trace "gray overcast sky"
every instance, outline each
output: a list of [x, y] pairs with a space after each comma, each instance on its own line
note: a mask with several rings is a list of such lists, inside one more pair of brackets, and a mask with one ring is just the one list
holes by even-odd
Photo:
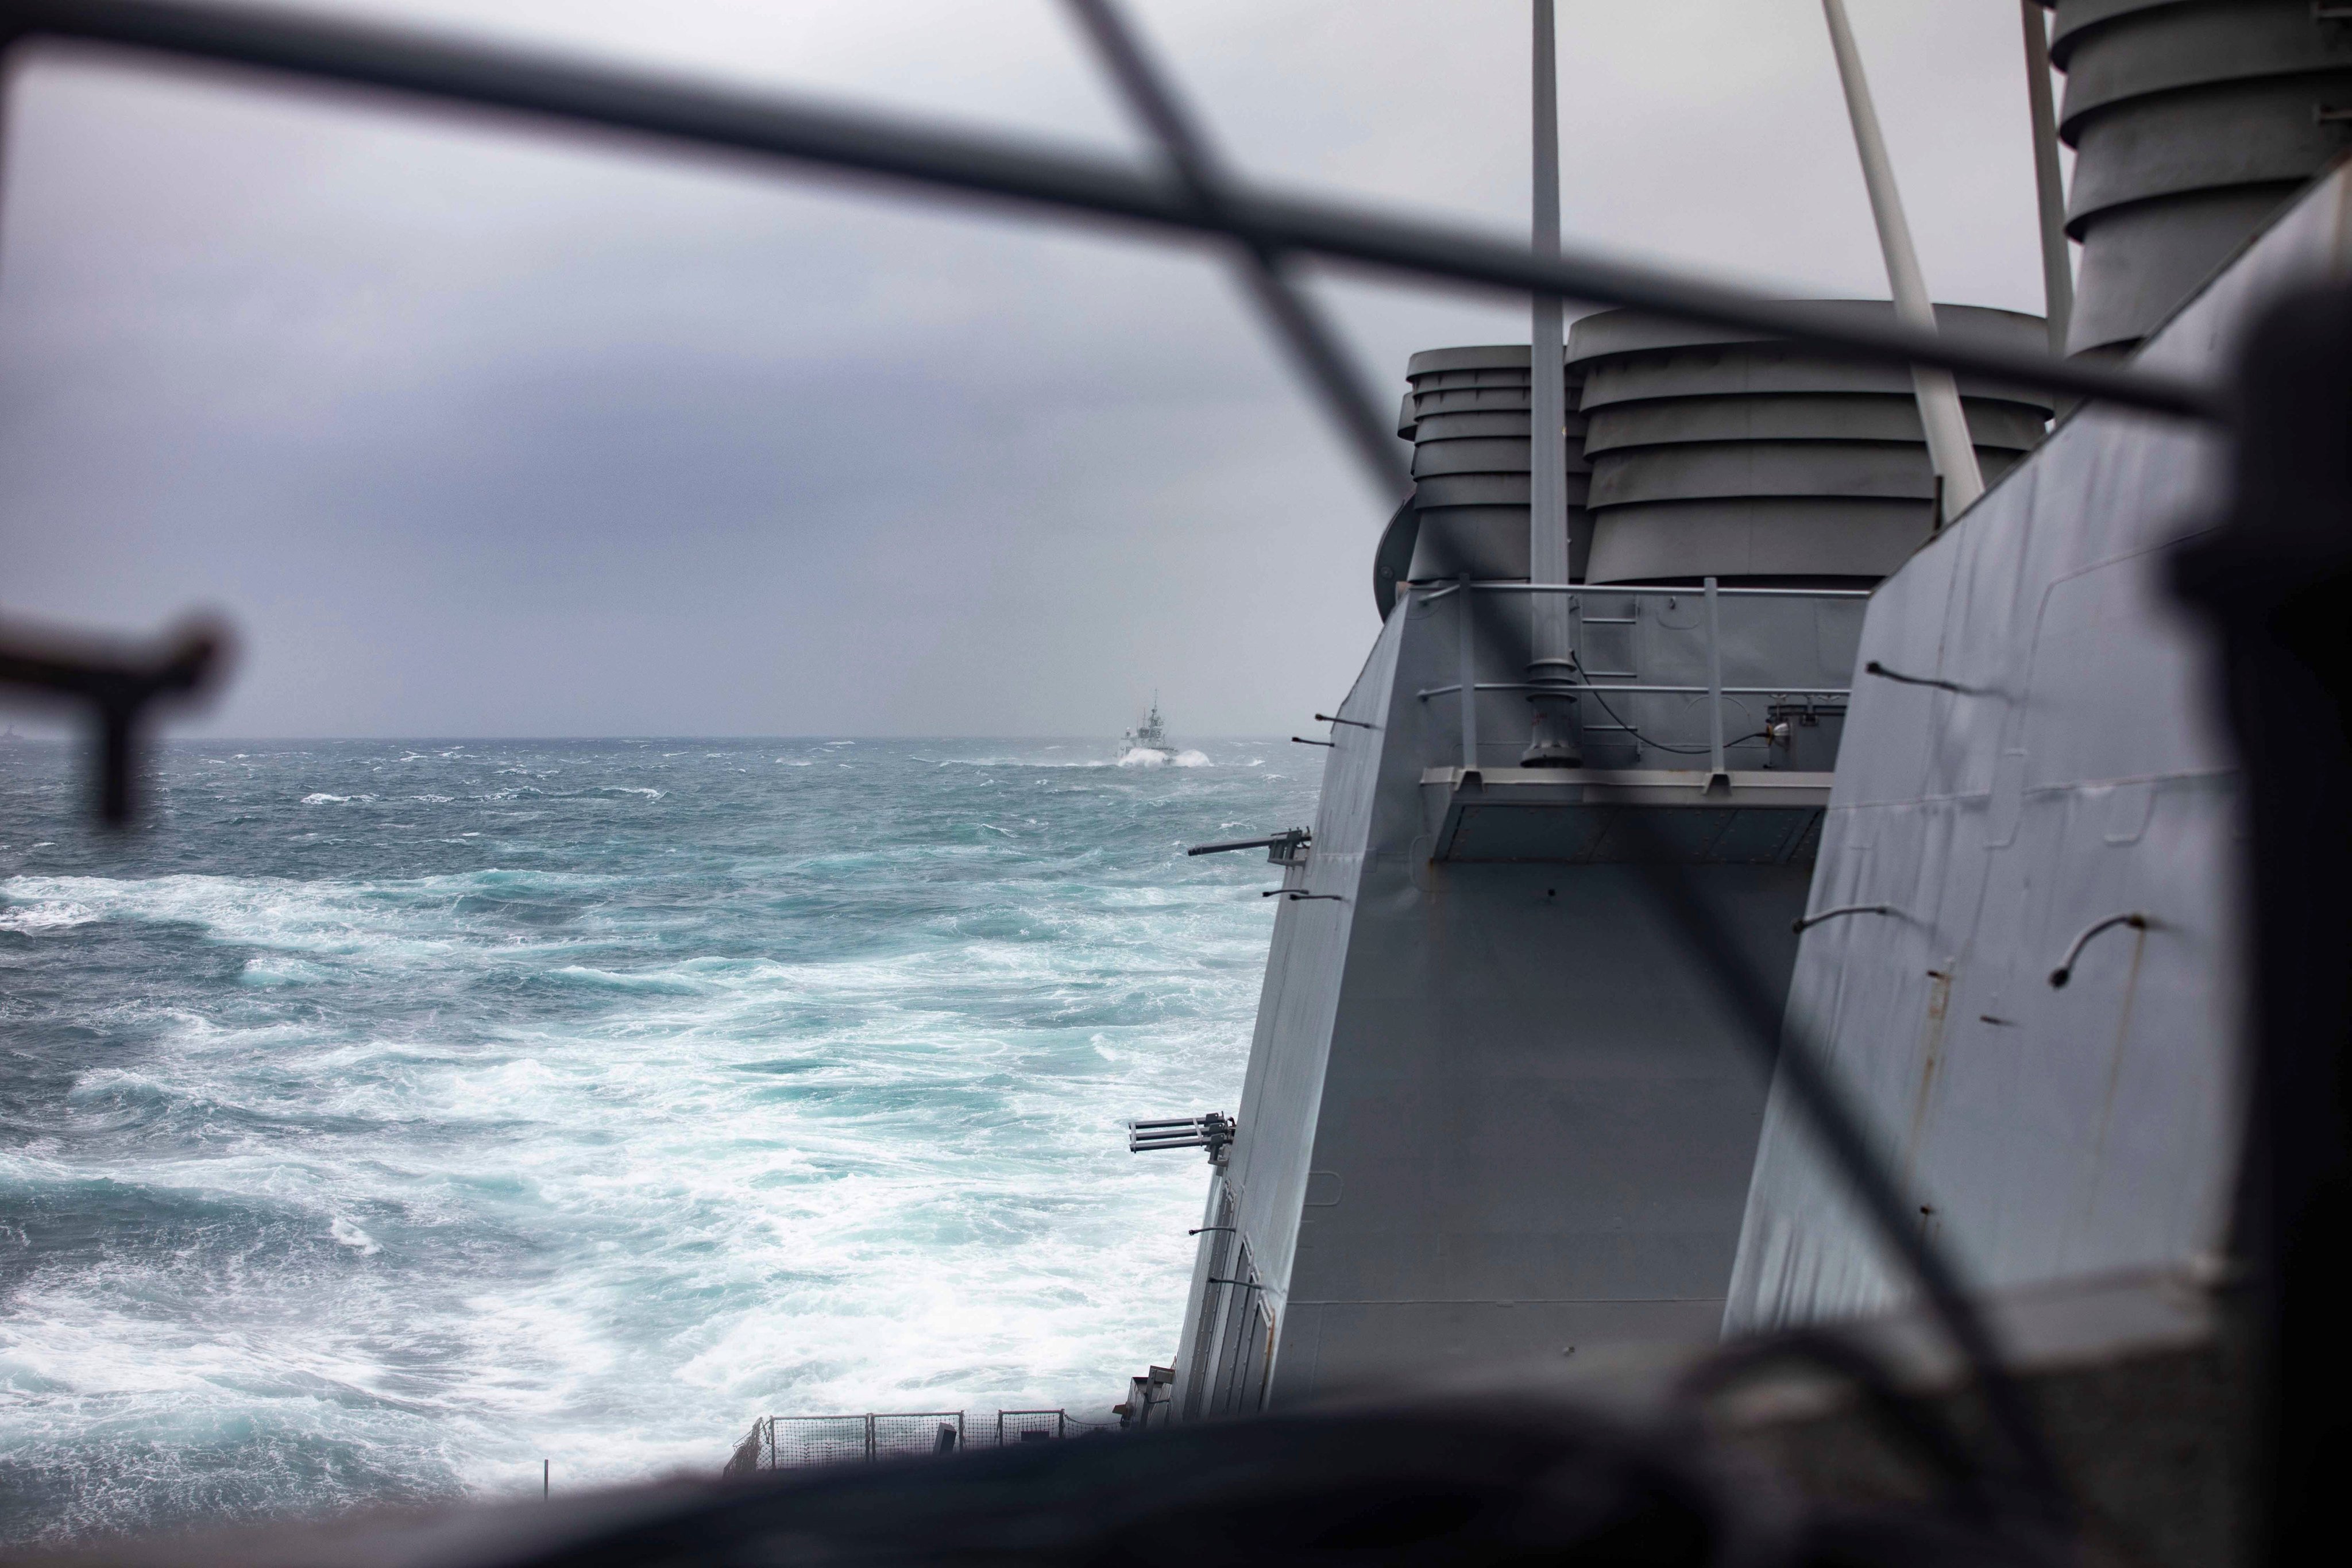
[[[226, 612], [246, 644], [234, 687], [193, 731], [237, 735], [1115, 734], [1156, 689], [1181, 733], [1286, 732], [1343, 693], [1376, 630], [1368, 563], [1383, 510], [1273, 353], [1215, 254], [739, 163], [100, 53], [47, 49], [20, 63], [8, 86], [0, 232], [0, 612], [143, 632], [195, 605]], [[1572, 242], [1729, 273], [1790, 293], [1886, 292], [1818, 0], [1561, 0], [1563, 221]], [[1238, 164], [1265, 178], [1525, 235], [1527, 0], [1141, 0], [1130, 7]], [[330, 7], [1143, 156], [1057, 5], [1044, 0], [374, 0]], [[2013, 0], [1851, 0], [1931, 288], [1939, 299], [2040, 310], [2018, 6]], [[1413, 349], [1526, 338], [1525, 305], [1326, 274], [1317, 283], [1388, 404]]]

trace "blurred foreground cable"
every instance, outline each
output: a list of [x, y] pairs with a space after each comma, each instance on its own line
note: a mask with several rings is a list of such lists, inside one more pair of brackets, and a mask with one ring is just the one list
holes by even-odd
[[2251, 1268], [2262, 1542], [2245, 1560], [2280, 1565], [2325, 1561], [2342, 1550], [2344, 1479], [2352, 1462], [2352, 1347], [2342, 1324], [2352, 1279], [2352, 287], [2307, 288], [2275, 302], [2251, 331], [2238, 379], [2245, 410], [2225, 526], [2198, 539], [2174, 560], [2177, 589], [2218, 621], [2223, 646], [2221, 678], [2244, 776], [2252, 921], [2245, 954], [2253, 1004], [2242, 1163], [2233, 1247]]
[[[1284, 253], [1261, 241], [1244, 240], [1251, 263], [1247, 279], [1261, 310], [1357, 453], [1379, 493], [1401, 497], [1412, 483], [1397, 441], [1329, 322], [1291, 275]], [[1067, 0], [1136, 115], [1154, 136], [1206, 222], [1219, 225], [1227, 219], [1224, 178], [1217, 158], [1169, 79], [1158, 69], [1111, 0]]]
[[200, 696], [213, 683], [225, 665], [229, 638], [220, 626], [198, 623], [145, 648], [100, 646], [0, 632], [0, 685], [84, 708], [94, 727], [99, 816], [107, 826], [122, 827], [131, 821], [142, 730], [156, 702]]

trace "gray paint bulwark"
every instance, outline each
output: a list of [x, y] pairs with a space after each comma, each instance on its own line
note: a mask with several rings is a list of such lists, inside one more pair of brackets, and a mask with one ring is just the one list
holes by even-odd
[[[1805, 934], [1789, 1005], [1862, 1101], [1913, 1201], [1977, 1285], [1998, 1289], [2129, 1268], [2181, 1267], [2219, 1247], [2234, 1166], [2240, 1012], [2235, 764], [2216, 705], [2207, 631], [2169, 594], [2166, 551], [2219, 516], [2221, 437], [2189, 425], [2086, 409], [1876, 592], [1864, 626], [1863, 658], [1969, 689], [1866, 681], [1853, 701], [1811, 894], [1814, 907], [1885, 902], [1903, 918], [1839, 920]], [[1778, 1090], [1759, 1149], [1725, 1325], [1727, 1333], [1875, 1311], [1899, 1291]], [[2352, 177], [2341, 169], [2313, 190], [2147, 343], [2141, 358], [2169, 372], [2215, 375], [2251, 314], [2284, 285], [2346, 268], [2352, 237]], [[2127, 911], [2144, 914], [2148, 929], [2113, 928], [2087, 947], [2063, 989], [2048, 980], [2076, 932]]]

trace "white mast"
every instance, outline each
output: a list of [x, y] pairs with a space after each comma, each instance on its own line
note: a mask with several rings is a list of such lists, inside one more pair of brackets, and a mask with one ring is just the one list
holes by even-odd
[[[1898, 318], [1907, 323], [1935, 330], [1934, 315], [1864, 74], [1842, 0], [1822, 0]], [[1942, 481], [1943, 512], [1937, 526], [1957, 516], [1982, 494], [1984, 486], [1955, 382], [1949, 372], [1914, 365], [1912, 378], [1932, 464]]]
[[[1538, 294], [1532, 300], [1530, 351], [1529, 582], [1566, 585], [1570, 579], [1565, 498], [1563, 303], [1558, 296]], [[1535, 711], [1531, 739], [1522, 761], [1525, 765], [1577, 765], [1580, 761], [1573, 732], [1569, 678], [1573, 668], [1569, 599], [1565, 594], [1532, 594], [1530, 598], [1531, 657], [1528, 673]], [[1532, 247], [1538, 256], [1556, 259], [1559, 253], [1559, 185], [1554, 0], [1533, 0], [1533, 153]]]
[[[1569, 579], [1565, 516], [1563, 303], [1558, 296], [1536, 295], [1532, 302], [1530, 405], [1531, 452], [1530, 582], [1565, 584]], [[1532, 247], [1538, 257], [1556, 260], [1559, 254], [1559, 176], [1554, 0], [1534, 0]], [[1561, 604], [1560, 630], [1565, 633], [1564, 595], [1534, 595]], [[1538, 656], [1567, 650], [1538, 647]]]
[[2041, 0], [2021, 0], [2031, 123], [2033, 145], [2045, 289], [2045, 310], [2052, 354], [2062, 357], [2066, 353], [2073, 304], [2073, 284], [2070, 252], [2065, 231], [2065, 207], [2058, 155], [2046, 23]]

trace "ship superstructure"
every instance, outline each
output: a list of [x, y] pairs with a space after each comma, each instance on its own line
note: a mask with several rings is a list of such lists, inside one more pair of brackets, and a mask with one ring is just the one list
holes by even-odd
[[[2219, 638], [2189, 605], [2184, 551], [2227, 518], [2229, 446], [2213, 433], [2091, 407], [2063, 425], [2028, 466], [1881, 589], [1864, 626], [1863, 667], [1910, 678], [1873, 679], [1856, 702], [1824, 836], [1816, 903], [1887, 910], [1806, 934], [1791, 1000], [1877, 1125], [1931, 1232], [1987, 1287], [2014, 1290], [2136, 1274], [2192, 1294], [2229, 1279], [2243, 1113], [2246, 801], [2221, 700]], [[2295, 5], [2060, 0], [2051, 51], [2069, 78], [2058, 129], [2077, 152], [2068, 230], [2085, 246], [2072, 348], [2185, 376], [2226, 374], [2262, 312], [2294, 288], [2347, 276], [2352, 174], [2335, 103], [2352, 91], [2352, 28], [2327, 8]], [[1909, 1292], [1886, 1268], [1777, 1090], [1748, 1201], [1725, 1329], [1736, 1334], [1884, 1310]]]
[[[1855, 1084], [1926, 1227], [1994, 1284], [2037, 1284], [2119, 1268], [2188, 1268], [2220, 1247], [2234, 1158], [2233, 760], [2196, 672], [2210, 659], [2168, 594], [2164, 551], [2215, 514], [2219, 443], [2189, 426], [2102, 410], [2042, 443], [2056, 402], [2028, 387], [1958, 381], [1983, 500], [1949, 524], [1916, 381], [1769, 341], [1615, 310], [1578, 321], [1561, 363], [1563, 581], [1546, 581], [1528, 540], [1533, 349], [1507, 345], [1415, 354], [1398, 432], [1414, 444], [1415, 494], [1382, 539], [1376, 583], [1386, 624], [1336, 724], [1311, 851], [1288, 865], [1240, 1113], [1215, 1164], [1167, 1412], [1175, 1420], [1244, 1414], [1477, 1363], [1677, 1342], [1885, 1308], [1904, 1288], [1788, 1101], [1741, 1058], [1694, 959], [1660, 918], [1643, 858], [1672, 858], [1760, 971], [1798, 983], [1793, 1005]], [[2056, 6], [2053, 54], [2074, 72], [2057, 126], [2080, 153], [2069, 234], [2088, 245], [2080, 301], [2061, 297], [2058, 321], [1938, 305], [1945, 330], [2032, 343], [2047, 333], [2097, 359], [2135, 352], [2180, 374], [2218, 375], [2252, 310], [2293, 280], [2340, 267], [2344, 175], [2240, 255], [2341, 146], [2325, 106], [2352, 68], [2352, 30], [2304, 6], [2083, 1]], [[1526, 764], [1544, 605], [1565, 609], [1577, 766]], [[2221, 121], [2245, 132], [2246, 156], [2222, 158]], [[1820, 301], [1823, 315], [1888, 310], [1886, 303]]]
[[[1577, 419], [1565, 465], [1582, 480], [1556, 526], [1590, 539], [1580, 582], [1529, 584], [1527, 420], [1529, 351], [1503, 345], [1416, 354], [1403, 423], [1428, 499], [1410, 574], [1336, 726], [1311, 851], [1288, 869], [1236, 1131], [1214, 1173], [1171, 1399], [1178, 1418], [1269, 1408], [1450, 1363], [1713, 1341], [1719, 1327], [1766, 1090], [1687, 950], [1655, 908], [1642, 861], [1664, 847], [1766, 967], [1784, 977], [1794, 961], [1870, 586], [1934, 532], [1935, 483], [1905, 377], [1613, 311], [1579, 322], [1558, 371]], [[1522, 765], [1530, 729], [1526, 624], [1547, 595], [1569, 608], [1579, 767]], [[1962, 387], [1987, 468], [2011, 466], [2038, 439], [2050, 404], [2017, 388]], [[2039, 341], [2038, 319], [1980, 311], [1972, 326]], [[1886, 310], [1838, 300], [1822, 311]]]

